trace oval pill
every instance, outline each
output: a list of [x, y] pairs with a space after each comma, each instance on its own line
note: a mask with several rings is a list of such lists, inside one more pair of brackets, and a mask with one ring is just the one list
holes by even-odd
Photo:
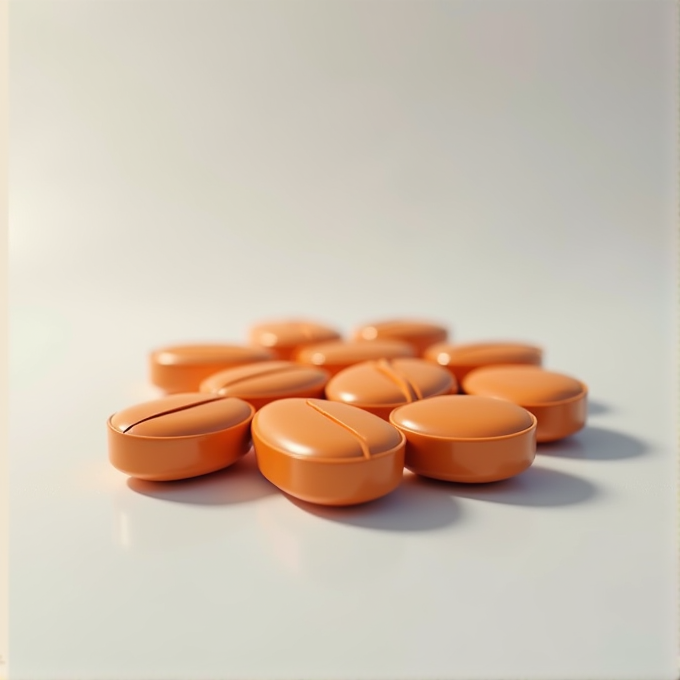
[[276, 399], [299, 397], [322, 397], [330, 375], [327, 371], [314, 367], [301, 365], [288, 361], [266, 361], [229, 369], [216, 373], [202, 382], [200, 388], [200, 392], [240, 398], [254, 406], [256, 410]]
[[365, 325], [355, 330], [353, 337], [357, 340], [376, 340], [381, 339], [405, 341], [412, 346], [416, 355], [421, 356], [426, 349], [433, 344], [445, 341], [448, 337], [448, 329], [444, 326], [430, 322], [415, 320], [386, 320]]
[[526, 410], [508, 401], [490, 398], [464, 395], [443, 395], [401, 406], [392, 411], [389, 421], [406, 436], [405, 467], [420, 475], [441, 480], [471, 483], [491, 482], [509, 478], [522, 472], [532, 464], [536, 451], [536, 418]]
[[336, 341], [312, 345], [299, 350], [295, 358], [296, 362], [306, 365], [322, 367], [332, 375], [334, 375], [346, 367], [365, 361], [380, 359], [390, 359], [414, 356], [414, 351], [410, 345], [404, 342], [395, 340], [377, 340], [369, 342], [355, 341]]
[[587, 414], [587, 386], [573, 377], [532, 366], [491, 366], [477, 369], [468, 374], [463, 381], [463, 388], [468, 394], [505, 399], [521, 406], [534, 414], [538, 420], [537, 435], [537, 442], [555, 441], [575, 433], [585, 426]]
[[198, 391], [201, 382], [212, 374], [235, 366], [274, 359], [274, 354], [264, 348], [225, 344], [194, 344], [164, 347], [152, 352], [150, 356], [150, 370], [152, 383], [164, 390], [167, 394]]
[[391, 411], [398, 406], [418, 400], [444, 394], [457, 392], [457, 382], [447, 370], [421, 359], [413, 358], [400, 358], [398, 359], [381, 359], [357, 364], [346, 368], [336, 374], [326, 385], [326, 397], [330, 400], [354, 405], [387, 420]]
[[172, 395], [132, 406], [114, 414], [107, 420], [107, 426], [110, 462], [119, 470], [131, 476], [146, 480], [163, 481], [183, 479], [209, 473], [229, 466], [247, 452], [250, 446], [250, 425], [255, 409], [248, 403], [239, 399], [204, 394], [189, 393]]
[[460, 382], [470, 371], [483, 366], [508, 364], [541, 365], [543, 356], [543, 352], [541, 348], [531, 345], [513, 342], [479, 342], [458, 344], [438, 343], [428, 348], [424, 354], [424, 358], [448, 369], [456, 378]]
[[299, 348], [306, 345], [335, 340], [341, 337], [339, 332], [333, 328], [315, 322], [304, 320], [286, 320], [261, 323], [253, 326], [248, 333], [250, 342], [273, 352], [278, 359], [291, 359]]
[[275, 401], [263, 407], [255, 416], [252, 427], [253, 442], [260, 470], [266, 478], [286, 493], [305, 501], [327, 505], [347, 505], [366, 502], [387, 494], [400, 484], [403, 473], [405, 439], [399, 431], [381, 418], [353, 406], [319, 399], [301, 399], [295, 398]]

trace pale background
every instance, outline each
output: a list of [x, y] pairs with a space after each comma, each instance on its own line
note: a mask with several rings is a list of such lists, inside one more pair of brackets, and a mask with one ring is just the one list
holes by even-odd
[[[676, 110], [677, 16], [673, 2], [456, 2], [351, 0], [26, 2], [11, 4], [11, 160], [10, 191], [11, 391], [10, 679], [63, 679], [446, 679], [499, 678], [668, 679], [677, 677], [676, 374]], [[114, 411], [155, 394], [146, 384], [146, 353], [157, 345], [192, 340], [243, 341], [250, 322], [292, 314], [318, 318], [347, 331], [360, 322], [395, 316], [430, 318], [449, 324], [457, 340], [512, 338], [543, 344], [548, 366], [587, 381], [594, 401], [588, 430], [540, 451], [534, 467], [513, 481], [480, 487], [427, 483], [408, 476], [402, 488], [376, 504], [340, 511], [296, 505], [259, 477], [252, 463], [177, 486], [130, 483], [106, 461], [105, 420]]]

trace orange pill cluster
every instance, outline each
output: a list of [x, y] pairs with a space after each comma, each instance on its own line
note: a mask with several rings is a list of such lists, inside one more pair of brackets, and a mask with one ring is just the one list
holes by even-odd
[[345, 338], [334, 328], [306, 320], [284, 320], [252, 326], [246, 344], [204, 344], [169, 346], [153, 351], [150, 356], [150, 381], [165, 392], [166, 396], [118, 411], [107, 420], [110, 461], [117, 469], [133, 477], [157, 481], [185, 479], [227, 468], [253, 448], [260, 472], [283, 492], [307, 502], [339, 506], [366, 502], [388, 494], [401, 483], [404, 467], [421, 476], [454, 482], [481, 483], [507, 479], [526, 470], [534, 461], [537, 443], [555, 441], [579, 431], [586, 423], [587, 388], [580, 380], [542, 368], [543, 353], [540, 347], [513, 342], [452, 343], [448, 329], [436, 323], [413, 320], [390, 320], [364, 325]]

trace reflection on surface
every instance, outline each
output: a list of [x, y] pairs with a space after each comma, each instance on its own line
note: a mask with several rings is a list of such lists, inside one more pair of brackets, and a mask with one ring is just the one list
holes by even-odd
[[265, 542], [265, 550], [285, 572], [306, 583], [312, 583], [330, 590], [352, 589], [361, 584], [389, 579], [402, 559], [407, 547], [405, 537], [389, 533], [358, 531], [354, 528], [335, 524], [303, 511], [282, 496], [257, 505], [256, 514], [260, 530], [259, 535]]
[[124, 476], [108, 462], [106, 452], [97, 452], [91, 459], [74, 466], [69, 477], [74, 490], [81, 494], [94, 495], [108, 494], [114, 492], [124, 481]]
[[482, 484], [467, 484], [424, 479], [424, 483], [433, 488], [446, 488], [455, 497], [461, 497], [514, 505], [544, 507], [568, 505], [590, 501], [600, 492], [591, 482], [577, 476], [540, 467], [535, 464], [519, 475], [507, 480]]
[[402, 486], [384, 498], [357, 506], [331, 507], [316, 505], [285, 496], [259, 504], [256, 509], [257, 518], [266, 542], [266, 549], [286, 571], [297, 578], [312, 582], [329, 589], [352, 588], [370, 581], [383, 581], [393, 573], [408, 552], [413, 550], [413, 537], [423, 533], [446, 532], [458, 522], [461, 512], [459, 504], [447, 489], [430, 488], [414, 475], [406, 471]]
[[371, 502], [356, 506], [340, 507], [322, 506], [309, 503], [287, 496], [289, 501], [306, 512], [326, 520], [380, 531], [401, 532], [417, 532], [434, 530], [449, 526], [459, 519], [460, 507], [450, 493], [435, 489], [425, 484], [421, 478], [405, 470], [403, 481], [399, 488], [386, 496]]
[[130, 525], [130, 521], [129, 517], [126, 513], [121, 511], [117, 517], [118, 541], [121, 546], [127, 549], [131, 548]]
[[590, 460], [612, 460], [636, 457], [644, 454], [650, 448], [642, 441], [623, 433], [594, 426], [587, 426], [583, 430], [565, 439], [550, 443], [542, 443], [538, 445], [538, 453], [563, 457]]
[[241, 528], [246, 520], [243, 513], [252, 513], [253, 506], [247, 501], [255, 501], [276, 492], [275, 488], [262, 478], [251, 455], [226, 470], [192, 479], [174, 482], [148, 482], [131, 478], [121, 484], [112, 495], [114, 510], [114, 540], [124, 550], [139, 553], [160, 553], [178, 550], [211, 541], [222, 540], [230, 533]]
[[198, 545], [209, 541], [221, 539], [240, 525], [230, 508], [189, 507], [135, 494], [125, 484], [113, 497], [114, 521], [114, 541], [126, 551], [143, 554], [164, 553]]

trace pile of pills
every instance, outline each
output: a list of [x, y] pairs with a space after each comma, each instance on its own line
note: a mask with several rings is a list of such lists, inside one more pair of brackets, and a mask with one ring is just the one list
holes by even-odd
[[334, 329], [311, 321], [289, 320], [252, 326], [247, 345], [202, 344], [165, 347], [150, 353], [150, 378], [167, 396], [126, 408], [107, 420], [110, 461], [117, 469], [133, 477], [157, 481], [179, 480], [213, 472], [235, 463], [253, 447], [260, 472], [283, 492], [305, 501], [328, 505], [351, 505], [376, 499], [394, 490], [402, 480], [404, 467], [424, 477], [464, 483], [496, 482], [521, 473], [534, 462], [537, 442], [554, 441], [575, 433], [585, 425], [587, 389], [578, 379], [542, 368], [542, 349], [515, 342], [452, 344], [447, 328], [435, 323], [402, 320], [372, 323], [358, 328], [349, 340]]

